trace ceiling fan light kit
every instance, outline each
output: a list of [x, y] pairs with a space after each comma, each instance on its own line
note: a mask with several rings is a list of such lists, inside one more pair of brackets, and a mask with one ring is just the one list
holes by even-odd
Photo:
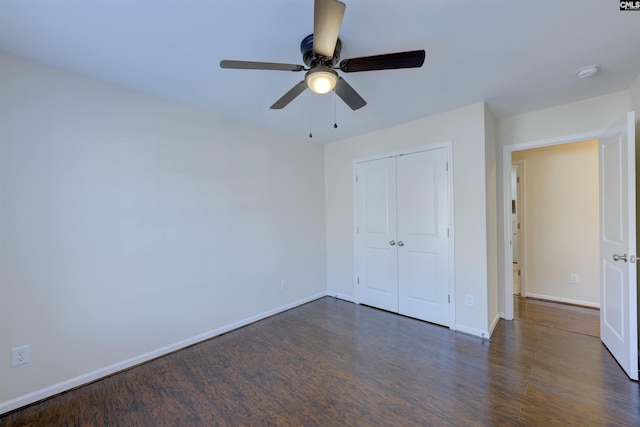
[[338, 75], [334, 70], [324, 67], [318, 67], [307, 72], [305, 80], [310, 90], [317, 94], [326, 94], [334, 89], [338, 81]]
[[335, 70], [339, 70], [345, 73], [406, 68], [418, 68], [423, 65], [425, 58], [425, 50], [420, 50], [346, 59], [339, 62], [342, 44], [338, 37], [346, 7], [344, 3], [337, 0], [315, 0], [314, 9], [314, 32], [302, 40], [300, 47], [304, 62], [309, 68], [300, 65], [263, 62], [224, 60], [219, 63], [222, 68], [287, 71], [307, 71], [304, 80], [299, 82], [272, 105], [270, 109], [282, 109], [308, 88], [316, 94], [325, 94], [334, 91], [353, 111], [365, 106], [366, 102]]

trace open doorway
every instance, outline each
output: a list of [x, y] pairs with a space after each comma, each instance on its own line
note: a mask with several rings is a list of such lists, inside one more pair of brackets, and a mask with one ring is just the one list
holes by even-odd
[[509, 218], [511, 201], [511, 170], [512, 154], [520, 150], [571, 143], [591, 139], [597, 139], [599, 148], [598, 173], [599, 208], [600, 216], [598, 248], [599, 252], [598, 267], [601, 271], [600, 284], [601, 297], [600, 306], [600, 338], [620, 366], [632, 380], [638, 380], [638, 313], [636, 280], [637, 276], [636, 259], [636, 194], [635, 113], [630, 112], [606, 130], [504, 146], [502, 162], [504, 245], [504, 309], [503, 318], [510, 320], [514, 317], [513, 299], [511, 222]]
[[[520, 160], [514, 157], [518, 152], [537, 148], [550, 147], [597, 139], [602, 131], [594, 131], [568, 136], [508, 145], [503, 147], [503, 166], [502, 170], [503, 176], [503, 211], [505, 215], [504, 245], [505, 251], [504, 276], [505, 280], [504, 297], [505, 305], [504, 318], [508, 320], [513, 319], [514, 313], [513, 246], [513, 229], [510, 217], [512, 210], [512, 162]], [[528, 264], [527, 260], [528, 256], [526, 248], [522, 249], [519, 261], [521, 269], [521, 285], [526, 285], [520, 290], [525, 295], [531, 291], [527, 282]], [[524, 237], [525, 242], [531, 237], [527, 232], [527, 218], [526, 214], [527, 204], [532, 202], [526, 200], [526, 196], [522, 195], [521, 200], [522, 206], [520, 211], [524, 214], [521, 220], [521, 228], [520, 241]], [[521, 183], [526, 182], [528, 168], [523, 161]], [[569, 275], [564, 276], [571, 281], [570, 274], [575, 272], [569, 270]], [[558, 235], [562, 235], [562, 230], [554, 230]], [[561, 184], [557, 179], [555, 184]]]
[[[599, 229], [599, 201], [598, 140], [589, 140], [516, 151], [512, 153], [512, 202], [512, 241], [514, 276], [513, 292], [522, 296], [553, 302], [596, 308], [600, 306]], [[513, 177], [526, 164], [525, 180]], [[521, 282], [527, 284], [525, 289], [520, 289]]]

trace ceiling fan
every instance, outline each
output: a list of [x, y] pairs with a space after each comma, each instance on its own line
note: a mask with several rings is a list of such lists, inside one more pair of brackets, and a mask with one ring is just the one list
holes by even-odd
[[345, 11], [346, 5], [338, 0], [315, 0], [314, 11], [314, 32], [302, 40], [300, 47], [306, 68], [302, 65], [280, 63], [224, 60], [220, 62], [221, 68], [262, 70], [292, 71], [297, 72], [306, 71], [305, 79], [297, 84], [272, 105], [270, 109], [282, 109], [304, 91], [307, 87], [317, 94], [324, 94], [333, 90], [352, 110], [356, 110], [366, 105], [366, 101], [334, 70], [338, 69], [345, 73], [366, 71], [421, 67], [425, 59], [425, 50], [409, 51], [355, 58], [345, 59], [339, 62], [342, 44], [338, 36]]

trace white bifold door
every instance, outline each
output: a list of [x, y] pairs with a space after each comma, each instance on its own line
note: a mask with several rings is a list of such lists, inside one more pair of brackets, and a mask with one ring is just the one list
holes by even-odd
[[357, 274], [357, 301], [361, 303], [446, 326], [450, 325], [449, 295], [450, 291], [449, 256], [449, 219], [450, 215], [448, 157], [447, 147], [358, 163], [356, 167], [356, 252]]

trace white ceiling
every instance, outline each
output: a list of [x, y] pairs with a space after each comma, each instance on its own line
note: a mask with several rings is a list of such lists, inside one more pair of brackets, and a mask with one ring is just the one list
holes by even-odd
[[[423, 68], [341, 74], [369, 104], [355, 113], [333, 95], [302, 94], [283, 110], [269, 110], [269, 106], [305, 76], [294, 72], [219, 69], [219, 60], [230, 59], [303, 64], [298, 44], [313, 28], [313, 0], [0, 0], [0, 50], [12, 53], [135, 90], [304, 138], [309, 134], [310, 116], [314, 141], [325, 142], [361, 134], [485, 100], [495, 116], [503, 117], [627, 89], [640, 71], [640, 12], [619, 11], [618, 0], [343, 0], [347, 5], [340, 36], [343, 43], [342, 58], [346, 58], [425, 48], [427, 57]], [[592, 63], [601, 65], [600, 73], [591, 79], [577, 80], [576, 69]], [[332, 127], [337, 114], [338, 129]]]

